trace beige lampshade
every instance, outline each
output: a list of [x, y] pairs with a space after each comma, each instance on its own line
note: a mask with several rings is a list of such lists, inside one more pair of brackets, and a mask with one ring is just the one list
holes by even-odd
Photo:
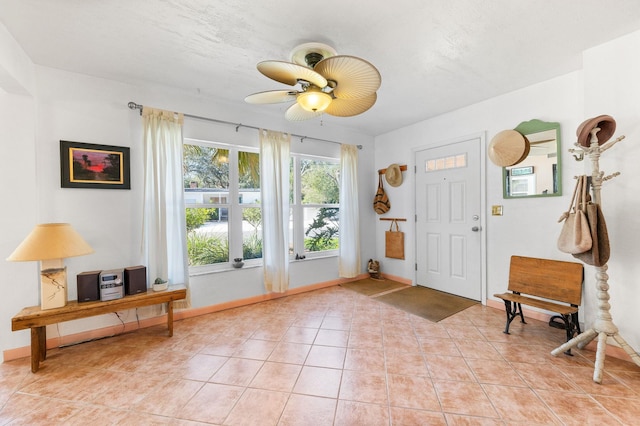
[[67, 223], [48, 223], [46, 224], [38, 224], [32, 231], [7, 259], [10, 261], [38, 261], [56, 259], [60, 259], [89, 254], [95, 252], [82, 237]]

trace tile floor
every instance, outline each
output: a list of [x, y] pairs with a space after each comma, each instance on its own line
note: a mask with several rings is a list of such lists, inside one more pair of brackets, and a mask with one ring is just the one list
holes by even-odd
[[552, 357], [549, 352], [563, 342], [564, 332], [532, 319], [526, 326], [514, 321], [511, 335], [502, 334], [504, 319], [502, 311], [477, 305], [436, 324], [338, 286], [175, 322], [175, 336], [168, 338], [165, 327], [153, 327], [113, 337], [50, 351], [39, 372], [32, 375], [28, 358], [0, 364], [0, 424], [18, 425], [167, 425], [454, 425], [640, 425], [640, 367], [608, 356], [602, 386], [592, 382], [594, 352], [574, 350], [574, 357]]

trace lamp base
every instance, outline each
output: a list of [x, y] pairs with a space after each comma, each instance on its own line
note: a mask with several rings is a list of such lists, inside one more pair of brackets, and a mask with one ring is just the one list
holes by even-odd
[[43, 310], [57, 308], [66, 306], [67, 302], [67, 284], [66, 267], [60, 268], [50, 268], [41, 270], [41, 309]]

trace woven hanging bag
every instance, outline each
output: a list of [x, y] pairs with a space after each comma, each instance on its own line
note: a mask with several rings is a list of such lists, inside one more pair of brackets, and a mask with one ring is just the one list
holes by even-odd
[[390, 207], [390, 202], [385, 192], [383, 187], [382, 176], [383, 175], [379, 174], [379, 183], [373, 202], [373, 207], [374, 211], [378, 214], [383, 214], [389, 211]]

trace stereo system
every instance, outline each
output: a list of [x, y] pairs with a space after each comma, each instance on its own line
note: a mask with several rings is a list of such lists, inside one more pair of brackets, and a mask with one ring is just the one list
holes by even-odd
[[119, 269], [83, 272], [77, 275], [77, 299], [79, 303], [99, 300], [104, 301], [119, 299], [127, 295], [133, 295], [143, 293], [147, 291], [147, 286], [146, 267], [141, 265]]
[[123, 269], [114, 269], [108, 270], [101, 271], [99, 278], [100, 298], [101, 301], [115, 300], [124, 297], [124, 279], [123, 277], [124, 273]]

